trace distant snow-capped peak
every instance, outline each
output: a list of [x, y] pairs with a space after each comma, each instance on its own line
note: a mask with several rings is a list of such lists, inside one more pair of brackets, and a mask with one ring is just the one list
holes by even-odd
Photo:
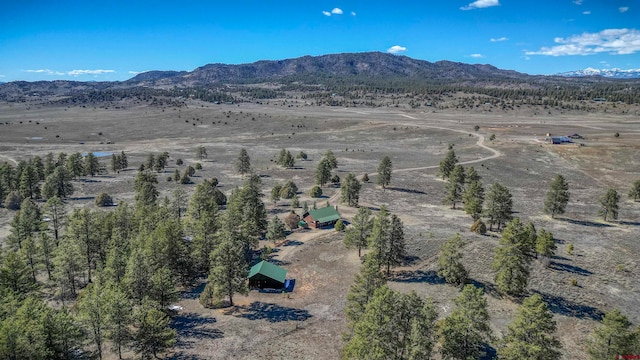
[[621, 69], [617, 68], [605, 69], [599, 69], [588, 67], [588, 68], [581, 70], [572, 71], [560, 73], [557, 75], [568, 77], [596, 76], [601, 76], [609, 78], [640, 78], [640, 69]]

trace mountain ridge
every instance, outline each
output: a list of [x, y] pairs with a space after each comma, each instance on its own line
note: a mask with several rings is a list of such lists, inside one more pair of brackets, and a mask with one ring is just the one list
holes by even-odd
[[601, 76], [606, 78], [619, 79], [633, 79], [640, 78], [640, 68], [636, 69], [621, 69], [617, 68], [603, 69], [598, 69], [589, 67], [585, 69], [559, 73], [556, 75], [566, 77], [580, 77], [597, 76]]

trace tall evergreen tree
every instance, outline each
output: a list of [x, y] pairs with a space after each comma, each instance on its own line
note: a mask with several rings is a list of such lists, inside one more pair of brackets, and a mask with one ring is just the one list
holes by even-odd
[[484, 198], [484, 189], [480, 181], [476, 180], [469, 183], [462, 195], [462, 200], [464, 204], [464, 208], [465, 212], [471, 216], [475, 221], [481, 218], [483, 208]]
[[561, 357], [559, 350], [561, 346], [560, 342], [552, 335], [556, 329], [556, 324], [550, 311], [540, 295], [536, 294], [525, 299], [519, 309], [515, 319], [508, 326], [507, 335], [501, 340], [501, 345], [498, 349], [498, 355], [500, 359], [511, 360], [529, 359], [536, 360], [548, 360], [557, 359]]
[[447, 283], [453, 284], [457, 286], [466, 284], [468, 278], [468, 274], [462, 262], [462, 255], [461, 250], [464, 244], [462, 238], [458, 233], [448, 239], [440, 248], [440, 254], [438, 258], [438, 276], [443, 277]]
[[638, 344], [640, 334], [632, 330], [630, 321], [617, 308], [606, 313], [602, 321], [601, 325], [594, 330], [588, 344], [587, 349], [591, 359], [596, 360], [605, 360], [618, 359], [618, 355], [637, 353], [640, 347]]
[[136, 177], [134, 183], [136, 207], [154, 206], [157, 204], [157, 200], [159, 193], [156, 187], [158, 183], [157, 176], [148, 172], [139, 172]]
[[330, 181], [331, 175], [331, 166], [329, 162], [326, 158], [322, 158], [317, 167], [315, 174], [315, 183], [322, 187]]
[[465, 180], [466, 184], [470, 184], [476, 181], [480, 181], [481, 177], [477, 172], [473, 166], [470, 166], [466, 168], [465, 175]]
[[391, 221], [388, 247], [384, 254], [383, 261], [386, 266], [386, 271], [389, 275], [391, 266], [396, 266], [402, 264], [405, 258], [406, 254], [404, 234], [403, 224], [397, 215], [393, 214], [391, 217]]
[[443, 180], [449, 177], [455, 166], [458, 162], [458, 159], [456, 155], [454, 149], [450, 148], [447, 153], [444, 159], [440, 162], [439, 167], [439, 173], [442, 177]]
[[367, 305], [373, 296], [374, 292], [387, 282], [380, 270], [379, 264], [372, 254], [365, 255], [363, 263], [360, 268], [360, 272], [356, 274], [353, 282], [347, 295], [347, 303], [345, 313], [352, 326], [358, 321], [363, 314]]
[[359, 194], [361, 187], [360, 183], [354, 174], [350, 173], [349, 172], [342, 182], [341, 187], [341, 201], [349, 206], [356, 207], [358, 206], [359, 198]]
[[135, 351], [140, 355], [142, 359], [158, 358], [158, 354], [166, 351], [175, 345], [177, 335], [175, 330], [171, 329], [170, 324], [170, 318], [163, 312], [154, 307], [148, 302], [147, 302], [137, 309], [134, 323], [137, 329], [134, 333], [132, 345]]
[[569, 200], [570, 194], [568, 190], [570, 186], [563, 176], [558, 174], [551, 183], [548, 191], [546, 197], [544, 204], [544, 211], [546, 214], [550, 214], [552, 218], [559, 214], [564, 214], [566, 206]]
[[608, 218], [614, 220], [618, 218], [619, 205], [618, 204], [620, 197], [615, 189], [610, 188], [605, 195], [602, 196], [599, 200], [600, 209], [598, 215], [602, 216], [604, 221], [607, 221]]
[[29, 198], [31, 199], [40, 197], [40, 190], [38, 186], [40, 179], [36, 171], [32, 165], [27, 165], [23, 170], [21, 174], [19, 185], [19, 189], [21, 194], [23, 198]]
[[89, 175], [94, 176], [99, 172], [100, 168], [100, 164], [98, 158], [92, 153], [88, 153], [84, 158], [84, 173]]
[[499, 246], [496, 250], [492, 266], [496, 272], [495, 281], [500, 291], [513, 296], [519, 296], [523, 294], [527, 285], [529, 274], [529, 258], [525, 252], [525, 247], [523, 244], [526, 240], [527, 235], [525, 230], [520, 221], [516, 218], [509, 223], [505, 229], [499, 242]]
[[446, 195], [444, 199], [443, 198], [443, 203], [447, 204], [451, 204], [454, 210], [456, 203], [462, 199], [463, 188], [465, 181], [465, 173], [464, 169], [462, 165], [455, 165], [448, 178], [447, 183], [445, 186], [446, 190]]
[[81, 176], [85, 175], [85, 170], [83, 158], [81, 153], [77, 152], [72, 154], [68, 157], [66, 162], [67, 168], [69, 172], [73, 177], [77, 179]]
[[369, 247], [374, 251], [373, 255], [378, 262], [378, 266], [382, 266], [384, 263], [384, 257], [388, 250], [391, 226], [390, 217], [389, 213], [384, 205], [382, 205], [379, 211], [374, 218], [371, 232], [369, 236]]
[[376, 184], [382, 186], [383, 190], [390, 184], [392, 173], [392, 164], [391, 159], [386, 155], [381, 161], [378, 167], [378, 175], [376, 179]]
[[640, 178], [633, 183], [631, 188], [628, 194], [629, 198], [632, 198], [634, 202], [635, 201], [639, 201], [637, 200], [640, 199]]
[[0, 271], [0, 294], [4, 288], [19, 297], [24, 297], [37, 288], [37, 284], [33, 279], [31, 270], [20, 254], [17, 252], [9, 251], [4, 258], [1, 264]]
[[128, 260], [125, 275], [123, 280], [124, 286], [130, 298], [141, 305], [151, 288], [151, 281], [152, 271], [148, 263], [147, 257], [144, 254], [142, 249], [138, 248], [134, 248]]
[[235, 238], [232, 233], [226, 233], [224, 230], [221, 235], [221, 242], [211, 254], [211, 265], [209, 280], [213, 285], [217, 296], [227, 296], [232, 307], [233, 305], [233, 296], [237, 293], [244, 295], [248, 293], [247, 279], [248, 273], [248, 265], [245, 258], [242, 242]]
[[360, 207], [357, 214], [354, 217], [352, 222], [346, 231], [344, 241], [347, 248], [352, 247], [357, 247], [358, 251], [358, 256], [361, 257], [361, 250], [367, 247], [370, 234], [372, 229], [373, 221], [371, 217], [371, 210], [367, 207]]
[[75, 298], [79, 284], [79, 279], [82, 269], [82, 260], [83, 256], [80, 252], [77, 242], [67, 238], [63, 238], [54, 252], [54, 269], [53, 276], [58, 286], [59, 295], [62, 300]]
[[73, 184], [71, 183], [72, 175], [65, 166], [59, 166], [55, 168], [52, 174], [48, 175], [45, 179], [45, 181], [42, 187], [42, 194], [48, 199], [53, 197], [66, 198], [72, 194], [73, 194], [74, 190]]
[[45, 204], [44, 209], [45, 213], [48, 217], [50, 219], [51, 229], [53, 233], [56, 244], [56, 246], [59, 242], [60, 238], [60, 233], [62, 228], [66, 222], [66, 206], [62, 200], [59, 197], [56, 196], [49, 198]]
[[236, 163], [236, 169], [239, 174], [244, 175], [250, 173], [251, 171], [250, 159], [246, 150], [246, 149], [242, 148], [238, 159]]
[[327, 161], [330, 168], [330, 170], [336, 169], [338, 165], [338, 163], [337, 159], [334, 154], [331, 150], [327, 150], [323, 155], [323, 156]]
[[271, 241], [275, 242], [283, 239], [286, 237], [285, 230], [285, 226], [283, 222], [276, 215], [269, 220], [267, 228], [266, 238]]
[[123, 348], [129, 345], [132, 339], [132, 333], [130, 327], [133, 321], [133, 317], [132, 307], [126, 294], [118, 284], [110, 283], [107, 287], [104, 295], [104, 299], [106, 306], [105, 320], [106, 324], [106, 328], [105, 337], [111, 341], [112, 350], [118, 354], [118, 358], [122, 360], [122, 352]]
[[496, 182], [491, 187], [488, 193], [485, 203], [485, 215], [489, 218], [490, 228], [491, 231], [494, 224], [498, 224], [498, 231], [500, 230], [501, 226], [511, 219], [512, 209], [513, 204], [512, 200], [512, 196], [506, 187]]
[[97, 235], [97, 222], [96, 214], [92, 212], [87, 208], [75, 209], [69, 217], [69, 221], [66, 234], [71, 240], [75, 241], [84, 258], [84, 262], [83, 267], [87, 274], [87, 282], [92, 282], [92, 271], [96, 266], [96, 262], [100, 253], [104, 248], [100, 238]]
[[79, 298], [78, 307], [81, 318], [89, 330], [90, 336], [96, 347], [96, 351], [99, 359], [102, 359], [102, 346], [104, 342], [104, 338], [107, 325], [107, 308], [108, 304], [105, 297], [105, 288], [101, 278], [98, 276], [95, 282], [91, 283], [83, 290], [82, 294]]
[[554, 238], [552, 233], [544, 230], [546, 229], [541, 229], [537, 235], [536, 244], [536, 253], [544, 258], [547, 265], [549, 264], [551, 258], [555, 254], [556, 246]]
[[491, 335], [491, 330], [489, 326], [489, 316], [487, 310], [487, 302], [482, 289], [469, 284], [464, 287], [460, 295], [454, 300], [456, 307], [449, 316], [445, 318], [440, 329], [440, 333], [442, 338], [440, 351], [443, 359], [475, 359], [482, 358], [485, 353], [485, 346]]

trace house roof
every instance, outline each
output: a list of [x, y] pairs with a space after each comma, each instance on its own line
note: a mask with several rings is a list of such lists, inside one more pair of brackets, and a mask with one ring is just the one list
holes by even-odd
[[339, 220], [341, 216], [335, 208], [331, 206], [326, 207], [313, 210], [309, 210], [309, 215], [315, 220], [321, 223], [324, 223], [332, 221]]
[[251, 278], [256, 275], [260, 274], [268, 277], [279, 282], [284, 283], [286, 278], [287, 270], [285, 269], [270, 263], [266, 261], [261, 261], [261, 262], [253, 266], [250, 270], [248, 278]]

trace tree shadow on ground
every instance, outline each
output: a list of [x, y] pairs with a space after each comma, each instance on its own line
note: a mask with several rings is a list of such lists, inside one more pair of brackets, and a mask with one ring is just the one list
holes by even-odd
[[196, 341], [205, 339], [210, 340], [224, 337], [224, 333], [220, 330], [211, 328], [211, 325], [216, 323], [216, 319], [212, 317], [205, 317], [195, 313], [182, 313], [175, 317], [172, 321], [171, 327], [176, 330], [178, 336], [176, 345], [182, 348], [191, 348]]
[[575, 266], [567, 264], [551, 261], [549, 268], [555, 270], [568, 272], [574, 274], [585, 276], [588, 276], [593, 274], [591, 271]]
[[282, 245], [285, 246], [296, 246], [303, 245], [304, 243], [300, 241], [296, 240], [288, 240]]
[[579, 304], [561, 297], [537, 291], [532, 292], [540, 295], [546, 303], [550, 311], [554, 313], [583, 319], [588, 318], [598, 321], [601, 321], [604, 314], [601, 310], [591, 306]]
[[622, 225], [636, 226], [640, 226], [640, 222], [624, 221], [622, 221], [618, 222]]
[[390, 281], [408, 283], [416, 283], [439, 284], [444, 284], [445, 282], [444, 278], [438, 276], [436, 271], [432, 270], [425, 271], [423, 270], [418, 270], [414, 271], [402, 271], [394, 272], [389, 279]]
[[480, 358], [480, 360], [489, 360], [496, 359], [497, 357], [497, 350], [489, 344], [484, 344], [484, 349], [485, 355]]
[[426, 195], [427, 193], [423, 191], [412, 189], [403, 188], [395, 187], [388, 187], [385, 189], [392, 191], [396, 191], [406, 193], [419, 194]]
[[291, 262], [279, 260], [274, 258], [270, 258], [266, 260], [268, 261], [268, 262], [278, 266], [283, 266], [291, 264], [289, 263]]
[[252, 320], [266, 320], [269, 322], [298, 321], [304, 321], [312, 317], [307, 310], [284, 307], [279, 305], [257, 301], [247, 306], [238, 306], [239, 313], [233, 315], [235, 316]]
[[404, 263], [408, 265], [413, 265], [419, 262], [422, 259], [418, 256], [410, 255], [406, 255], [404, 259]]
[[475, 287], [483, 289], [484, 293], [498, 299], [500, 299], [503, 297], [499, 290], [495, 284], [487, 283], [477, 280], [473, 279], [469, 279], [469, 283], [475, 286]]
[[185, 299], [198, 299], [200, 295], [204, 289], [206, 285], [206, 282], [203, 282], [198, 285], [181, 292], [180, 298]]
[[566, 222], [572, 224], [584, 226], [595, 227], [602, 228], [611, 227], [612, 225], [604, 223], [595, 222], [587, 220], [577, 220], [566, 218], [555, 218], [558, 220]]
[[201, 357], [191, 354], [185, 354], [185, 353], [181, 351], [182, 352], [175, 353], [168, 357], [168, 359], [177, 360], [203, 360], [208, 358]]

